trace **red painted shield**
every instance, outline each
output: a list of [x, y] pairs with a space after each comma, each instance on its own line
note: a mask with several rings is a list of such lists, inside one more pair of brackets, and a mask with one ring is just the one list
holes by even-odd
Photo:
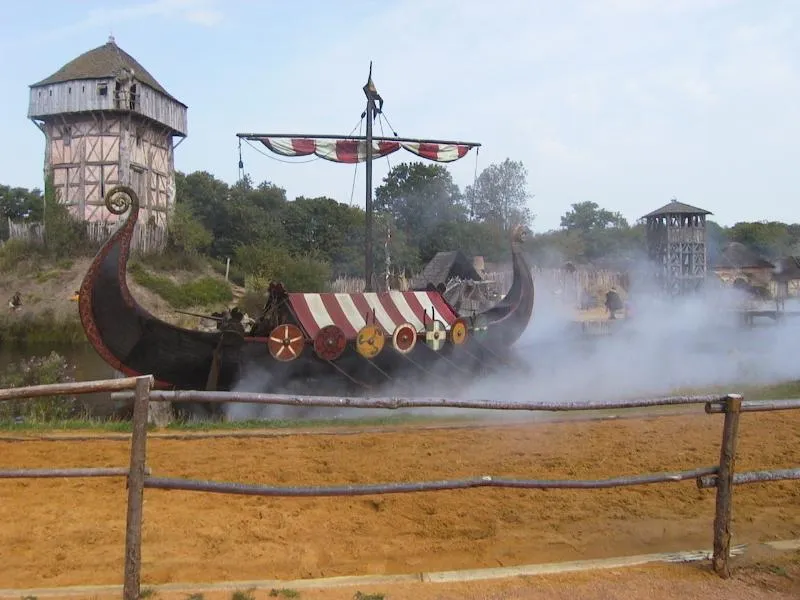
[[271, 355], [277, 360], [284, 362], [290, 361], [299, 357], [304, 347], [305, 342], [303, 333], [298, 327], [292, 324], [283, 324], [272, 330], [267, 341], [268, 348]]
[[417, 331], [410, 323], [403, 323], [397, 326], [392, 336], [392, 342], [394, 349], [403, 354], [409, 353], [415, 346], [417, 339]]
[[343, 353], [346, 347], [347, 341], [344, 333], [337, 325], [329, 325], [320, 329], [314, 341], [314, 349], [317, 355], [322, 359], [328, 361], [333, 361], [340, 357]]

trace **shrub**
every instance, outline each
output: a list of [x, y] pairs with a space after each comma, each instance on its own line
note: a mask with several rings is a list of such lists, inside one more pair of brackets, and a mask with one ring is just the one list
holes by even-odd
[[138, 256], [131, 264], [140, 264], [156, 270], [165, 271], [200, 271], [203, 267], [203, 260], [199, 255], [178, 251], [172, 248], [167, 248], [164, 252], [156, 253], [150, 253]]
[[[5, 388], [49, 384], [74, 382], [74, 367], [62, 356], [54, 351], [46, 356], [29, 358], [8, 366], [4, 373], [0, 374], [0, 386]], [[85, 416], [85, 409], [75, 396], [47, 396], [37, 398], [0, 402], [0, 421], [10, 421], [21, 418], [29, 422], [40, 423], [58, 421]]]
[[285, 249], [267, 244], [240, 246], [236, 252], [236, 260], [241, 269], [248, 274], [245, 286], [250, 289], [262, 291], [270, 281], [279, 281], [290, 291], [321, 292], [327, 289], [331, 274], [329, 264], [311, 255], [292, 255]]
[[71, 344], [82, 343], [86, 341], [85, 333], [77, 315], [68, 317], [57, 317], [52, 309], [47, 309], [36, 315], [29, 313], [0, 315], [0, 343], [23, 344], [36, 344], [40, 343], [53, 344]]
[[29, 260], [34, 257], [38, 258], [41, 254], [41, 249], [33, 243], [17, 239], [9, 239], [0, 249], [0, 272], [9, 272], [13, 271], [19, 266], [24, 264]]
[[186, 308], [196, 306], [205, 306], [229, 303], [233, 297], [229, 283], [210, 277], [201, 277], [185, 283], [176, 283], [169, 278], [148, 273], [140, 264], [134, 264], [129, 268], [133, 278], [137, 283], [159, 295], [174, 308]]

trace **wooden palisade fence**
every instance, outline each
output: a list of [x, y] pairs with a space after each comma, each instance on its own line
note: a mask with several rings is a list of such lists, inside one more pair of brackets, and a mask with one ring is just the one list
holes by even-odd
[[[716, 488], [712, 565], [715, 572], [725, 579], [730, 576], [732, 497], [733, 487], [738, 484], [785, 480], [800, 480], [800, 468], [734, 473], [739, 419], [742, 412], [800, 409], [800, 400], [744, 402], [739, 395], [674, 396], [618, 402], [527, 403], [480, 400], [451, 400], [440, 398], [419, 398], [294, 396], [240, 392], [166, 391], [152, 390], [154, 380], [150, 375], [132, 378], [0, 389], [0, 401], [56, 395], [125, 391], [133, 391], [134, 408], [129, 468], [29, 469], [0, 470], [0, 478], [127, 476], [128, 489], [123, 596], [124, 600], [137, 600], [140, 594], [141, 548], [144, 489], [149, 488], [279, 497], [316, 496], [348, 496], [450, 490], [483, 487], [498, 487], [528, 489], [594, 489], [695, 480], [700, 489]], [[462, 408], [496, 410], [549, 411], [576, 411], [704, 404], [707, 414], [724, 414], [719, 465], [678, 472], [623, 476], [602, 480], [546, 480], [502, 478], [484, 475], [465, 479], [360, 485], [317, 486], [274, 486], [205, 481], [151, 476], [146, 466], [148, 409], [150, 401], [189, 402], [230, 402], [305, 406], [396, 409], [410, 407]]]

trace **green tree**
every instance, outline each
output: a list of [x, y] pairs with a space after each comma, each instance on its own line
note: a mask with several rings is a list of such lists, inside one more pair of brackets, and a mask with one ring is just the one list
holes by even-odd
[[375, 200], [375, 212], [390, 216], [398, 229], [404, 233], [410, 244], [419, 247], [420, 243], [427, 238], [439, 223], [451, 221], [466, 221], [466, 211], [462, 196], [449, 171], [441, 165], [415, 162], [398, 164], [385, 177], [381, 186], [376, 189]]
[[796, 249], [797, 240], [784, 222], [738, 222], [729, 229], [727, 235], [729, 241], [741, 243], [758, 253], [767, 258], [775, 258], [789, 254]]
[[465, 194], [472, 218], [476, 220], [492, 224], [505, 231], [516, 225], [530, 226], [533, 217], [528, 204], [530, 197], [527, 187], [527, 171], [521, 161], [512, 161], [507, 157], [502, 163], [491, 165], [483, 170], [473, 185], [466, 188]]
[[250, 291], [263, 292], [271, 281], [281, 282], [290, 291], [321, 292], [326, 290], [331, 272], [328, 263], [307, 253], [295, 257], [286, 249], [270, 241], [263, 241], [258, 243], [238, 246], [235, 252], [235, 261], [246, 274], [246, 286]]
[[586, 202], [575, 203], [571, 205], [571, 209], [561, 217], [561, 227], [569, 231], [576, 230], [584, 233], [600, 229], [605, 229], [611, 227], [620, 227], [627, 226], [627, 222], [620, 213], [614, 213], [605, 209], [601, 209], [597, 203], [592, 201], [584, 201]]
[[[333, 267], [337, 274], [363, 275], [364, 231], [365, 216], [364, 211], [357, 207], [353, 207], [326, 197], [312, 198], [299, 197], [283, 205], [280, 218], [288, 249], [295, 255], [306, 253], [321, 257]], [[380, 231], [376, 228], [376, 237], [380, 239]]]
[[204, 170], [187, 175], [177, 174], [176, 179], [176, 204], [186, 203], [203, 226], [212, 233], [213, 239], [209, 251], [212, 257], [223, 259], [234, 255], [236, 247], [242, 244], [250, 244], [266, 239], [275, 239], [282, 236], [278, 216], [286, 199], [284, 190], [265, 181], [256, 187], [247, 177], [230, 187]]
[[53, 174], [49, 173], [45, 182], [43, 222], [44, 220], [44, 243], [47, 253], [53, 256], [72, 256], [81, 251], [86, 249], [87, 241], [85, 226], [81, 221], [73, 218], [66, 206], [59, 201], [53, 182]]
[[[644, 238], [644, 231], [642, 226], [630, 227], [626, 219], [619, 213], [600, 208], [596, 202], [590, 201], [572, 204], [571, 209], [561, 217], [561, 225], [564, 231], [574, 234], [579, 235], [582, 240], [584, 249], [582, 257], [573, 257], [573, 260], [585, 260], [592, 261], [603, 257], [629, 255], [642, 247]], [[576, 247], [573, 241], [572, 248]]]
[[205, 250], [211, 245], [213, 238], [211, 233], [194, 214], [191, 205], [184, 203], [176, 203], [168, 224], [168, 244], [171, 249], [179, 250], [191, 255], [195, 255]]

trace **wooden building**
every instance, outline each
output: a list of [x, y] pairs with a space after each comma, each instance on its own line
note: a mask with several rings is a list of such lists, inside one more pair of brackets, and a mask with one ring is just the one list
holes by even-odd
[[697, 290], [706, 280], [708, 258], [707, 253], [707, 241], [706, 218], [711, 212], [678, 201], [674, 198], [670, 203], [644, 216], [646, 228], [646, 241], [648, 256], [654, 265], [657, 284], [670, 295], [679, 295]]
[[114, 38], [110, 37], [108, 42], [77, 57], [46, 78], [30, 86], [28, 116], [45, 135], [45, 177], [52, 174], [56, 196], [76, 218], [85, 221], [91, 238], [105, 239], [119, 219], [105, 208], [103, 200], [106, 190], [118, 184], [131, 185], [140, 197], [141, 211], [134, 247], [147, 252], [160, 249], [166, 240], [166, 224], [175, 196], [174, 149], [187, 136], [187, 106], [168, 93], [151, 74], [131, 56], [116, 45]]
[[775, 270], [773, 274], [773, 295], [778, 299], [784, 300], [788, 298], [797, 298], [800, 294], [800, 257], [796, 256], [785, 256], [774, 261], [775, 266]]
[[736, 242], [726, 244], [712, 266], [714, 272], [724, 283], [732, 285], [737, 284], [759, 287], [768, 287], [773, 278], [777, 266], [743, 244]]

